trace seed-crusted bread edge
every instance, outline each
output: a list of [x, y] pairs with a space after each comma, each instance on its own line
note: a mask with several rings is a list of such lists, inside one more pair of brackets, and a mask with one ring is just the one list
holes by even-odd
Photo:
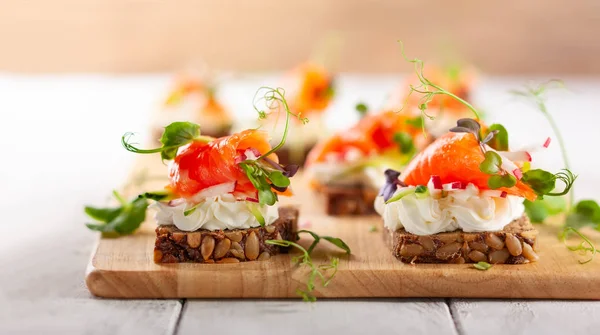
[[404, 263], [453, 263], [460, 264], [467, 263], [488, 262], [492, 264], [522, 264], [537, 261], [537, 240], [538, 232], [533, 226], [527, 216], [524, 215], [505, 226], [503, 230], [490, 232], [465, 232], [461, 230], [422, 236], [412, 234], [403, 229], [392, 231], [384, 229], [384, 241], [391, 249], [394, 256]]
[[157, 236], [154, 251], [154, 263], [179, 263], [183, 262], [206, 263], [234, 263], [258, 260], [265, 260], [281, 252], [287, 252], [287, 248], [266, 244], [266, 240], [286, 240], [295, 241], [299, 211], [294, 207], [280, 207], [279, 212], [279, 217], [273, 224], [266, 226], [246, 229], [224, 230], [211, 231], [202, 229], [192, 232], [182, 231], [173, 225], [159, 225], [155, 231]]

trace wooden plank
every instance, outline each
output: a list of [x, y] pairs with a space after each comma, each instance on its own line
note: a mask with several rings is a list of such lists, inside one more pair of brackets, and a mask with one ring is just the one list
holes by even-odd
[[[386, 299], [377, 301], [369, 300], [351, 301], [323, 300], [310, 304], [298, 301], [224, 301], [188, 300], [183, 313], [178, 334], [216, 333], [225, 331], [232, 334], [249, 334], [272, 333], [274, 329], [283, 330], [288, 335], [313, 334], [428, 334], [453, 335], [457, 333], [447, 306], [443, 300], [432, 299], [414, 300], [399, 300]], [[230, 316], [235, 322], [225, 322], [223, 316]]]
[[[524, 265], [497, 265], [490, 271], [478, 271], [468, 264], [458, 265], [438, 265], [430, 264], [412, 265], [404, 264], [395, 259], [382, 241], [381, 220], [378, 216], [346, 218], [324, 216], [322, 205], [316, 201], [299, 174], [293, 183], [295, 196], [286, 202], [300, 205], [301, 212], [299, 224], [311, 224], [311, 229], [321, 234], [343, 238], [354, 251], [350, 258], [326, 245], [320, 245], [315, 251], [314, 260], [324, 264], [328, 262], [327, 252], [340, 257], [339, 270], [333, 283], [326, 288], [318, 287], [315, 293], [319, 297], [337, 298], [364, 297], [451, 297], [600, 299], [600, 258], [585, 266], [578, 264], [579, 255], [568, 251], [557, 238], [557, 228], [549, 225], [540, 227], [540, 262]], [[292, 266], [289, 255], [279, 255], [266, 262], [250, 262], [238, 264], [153, 264], [154, 225], [150, 214], [148, 221], [137, 234], [117, 239], [101, 239], [89, 265], [86, 282], [91, 292], [98, 296], [120, 298], [287, 298], [296, 297], [295, 290], [306, 281], [307, 269]], [[146, 168], [154, 176], [167, 173], [159, 157], [143, 156], [138, 160], [136, 169]], [[165, 181], [152, 180], [145, 188], [152, 190], [164, 185]], [[368, 232], [373, 225], [379, 226], [379, 233]], [[299, 242], [307, 247], [311, 240], [304, 239]], [[130, 192], [137, 193], [134, 187]]]
[[[0, 285], [0, 333], [7, 334], [74, 334], [78, 333], [95, 334], [129, 334], [141, 332], [145, 334], [171, 334], [181, 311], [182, 302], [175, 300], [143, 300], [121, 301], [94, 299], [85, 288], [82, 278], [83, 274], [82, 268], [89, 259], [89, 249], [94, 237], [82, 229], [74, 229], [66, 226], [61, 229], [55, 229], [53, 233], [46, 232], [34, 239], [20, 238], [26, 247], [21, 246], [8, 253], [2, 252], [0, 256], [0, 262], [4, 268]], [[63, 221], [69, 214], [69, 208], [64, 208]], [[38, 209], [43, 210], [45, 206], [41, 205]]]
[[597, 333], [600, 326], [600, 320], [597, 316], [600, 312], [600, 302], [578, 301], [492, 301], [453, 299], [450, 303], [450, 307], [459, 332], [466, 335], [487, 334], [493, 335], [498, 334], [592, 334]]

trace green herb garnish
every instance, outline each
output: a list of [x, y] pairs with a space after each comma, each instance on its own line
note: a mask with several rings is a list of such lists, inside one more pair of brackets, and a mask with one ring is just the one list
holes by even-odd
[[539, 198], [532, 202], [528, 200], [524, 201], [525, 210], [527, 215], [533, 223], [543, 223], [546, 218], [550, 216], [556, 215], [566, 211], [566, 202], [564, 197], [551, 197]]
[[[473, 106], [463, 99], [432, 82], [424, 76], [424, 62], [417, 58], [409, 59], [404, 51], [404, 46], [402, 41], [399, 41], [401, 54], [406, 61], [414, 65], [414, 71], [420, 83], [420, 85], [415, 86], [411, 84], [409, 86], [410, 90], [400, 111], [406, 106], [411, 95], [416, 92], [423, 95], [419, 100], [418, 107], [424, 120], [425, 116], [431, 120], [435, 119], [434, 117], [426, 113], [427, 108], [429, 103], [433, 100], [436, 95], [446, 95], [460, 102], [473, 112], [477, 120], [480, 119], [480, 114]], [[425, 135], [426, 135], [424, 123], [423, 121], [422, 129]]]
[[361, 102], [357, 104], [356, 104], [355, 108], [356, 110], [359, 114], [361, 118], [365, 117], [367, 115], [368, 111], [368, 107], [365, 103]]
[[411, 135], [405, 132], [398, 132], [393, 135], [393, 140], [397, 145], [399, 149], [401, 154], [408, 154], [414, 151], [415, 149], [414, 143]]
[[408, 188], [401, 191], [396, 194], [385, 202], [385, 204], [387, 204], [398, 201], [406, 196], [414, 194], [417, 198], [423, 198], [429, 195], [429, 191], [427, 187], [422, 185], [419, 185], [414, 188]]
[[285, 91], [281, 88], [274, 89], [267, 87], [261, 87], [255, 95], [253, 104], [255, 111], [259, 114], [259, 118], [266, 118], [267, 113], [256, 106], [260, 101], [265, 102], [268, 110], [277, 110], [282, 107], [286, 113], [286, 118], [284, 132], [280, 142], [268, 152], [260, 155], [256, 160], [245, 160], [239, 163], [240, 168], [244, 171], [251, 182], [258, 192], [258, 200], [261, 205], [273, 205], [279, 200], [274, 190], [284, 192], [290, 184], [289, 178], [293, 176], [297, 170], [298, 166], [291, 166], [283, 167], [277, 163], [269, 159], [268, 156], [276, 151], [285, 144], [289, 129], [290, 117], [292, 116], [296, 117], [304, 123], [308, 123], [308, 119], [304, 118], [297, 114], [292, 113], [285, 98]]
[[[591, 262], [595, 256], [597, 250], [594, 244], [583, 234], [576, 229], [570, 226], [566, 226], [560, 235], [561, 239], [570, 251], [579, 251], [584, 255], [589, 252], [591, 255], [589, 259], [583, 261], [581, 260], [578, 262], [581, 264], [585, 264]], [[583, 240], [580, 244], [574, 246], [572, 245], [568, 245], [567, 240], [570, 233], [573, 233]]]
[[504, 126], [500, 124], [492, 124], [489, 128], [484, 137], [485, 138], [492, 133], [494, 133], [490, 139], [487, 143], [490, 147], [498, 151], [509, 151], [509, 142], [508, 133]]
[[120, 207], [104, 208], [99, 208], [88, 206], [85, 207], [85, 213], [89, 216], [99, 222], [91, 223], [85, 224], [89, 229], [106, 233], [112, 233], [120, 235], [125, 235], [133, 233], [141, 224], [145, 220], [146, 214], [146, 210], [149, 204], [146, 198], [142, 196], [138, 196], [132, 202], [126, 202], [116, 190], [112, 193], [119, 203]]
[[377, 232], [378, 230], [376, 225], [371, 225], [369, 228], [369, 232]]
[[423, 128], [424, 126], [424, 120], [422, 116], [418, 116], [416, 117], [411, 119], [407, 119], [405, 122], [406, 124], [411, 126], [415, 128]]
[[[583, 200], [576, 204], [574, 193], [570, 191], [577, 176], [570, 171], [570, 163], [564, 139], [556, 122], [546, 106], [547, 99], [546, 94], [549, 89], [556, 88], [564, 88], [565, 86], [561, 80], [551, 80], [537, 85], [528, 85], [520, 90], [512, 90], [511, 93], [517, 96], [527, 98], [546, 119], [551, 127], [558, 141], [565, 169], [551, 177], [549, 173], [536, 173], [535, 182], [539, 189], [534, 189], [538, 194], [538, 190], [547, 191], [556, 180], [562, 181], [565, 185], [562, 192], [549, 193], [546, 195], [553, 195], [557, 196], [569, 194], [568, 201], [563, 210], [568, 212], [562, 237], [564, 242], [569, 233], [574, 233], [584, 240], [579, 246], [567, 246], [569, 250], [573, 251], [592, 252], [592, 258], [595, 256], [596, 249], [593, 243], [585, 235], [578, 231], [575, 227], [582, 227], [586, 225], [596, 225], [595, 229], [599, 229], [597, 225], [600, 220], [600, 207], [595, 200]], [[541, 203], [530, 203], [525, 203], [527, 212], [535, 214], [534, 218], [543, 220], [549, 215], [554, 215], [559, 213], [556, 211], [550, 211], [543, 207]], [[587, 263], [592, 259], [580, 263]]]
[[[301, 251], [301, 255], [292, 257], [292, 262], [300, 266], [303, 265], [309, 266], [310, 270], [305, 289], [297, 288], [296, 293], [304, 299], [302, 300], [312, 302], [316, 301], [316, 297], [312, 293], [315, 288], [315, 282], [317, 278], [321, 279], [322, 286], [327, 287], [336, 274], [338, 269], [339, 262], [339, 258], [335, 257], [332, 258], [330, 264], [317, 266], [312, 262], [311, 253], [315, 247], [322, 239], [326, 240], [347, 252], [348, 255], [352, 252], [345, 242], [338, 238], [327, 236], [320, 236], [313, 232], [306, 230], [302, 230], [297, 233], [307, 233], [313, 236], [314, 240], [310, 247], [306, 249], [300, 245], [294, 242], [285, 240], [269, 240], [265, 241], [266, 244], [282, 246], [283, 247], [293, 247]], [[328, 276], [326, 276], [326, 272], [330, 270], [334, 271]]]
[[488, 270], [492, 267], [492, 265], [486, 262], [479, 262], [474, 264], [473, 263], [473, 267], [479, 270], [485, 271]]
[[128, 132], [122, 136], [122, 144], [125, 149], [131, 152], [143, 154], [160, 153], [163, 160], [171, 160], [176, 156], [178, 148], [194, 141], [200, 141], [206, 143], [210, 142], [213, 138], [200, 135], [200, 126], [190, 122], [174, 122], [167, 126], [166, 126], [160, 141], [163, 145], [159, 148], [151, 149], [141, 149], [135, 146], [138, 143], [130, 143], [131, 139], [134, 133]]

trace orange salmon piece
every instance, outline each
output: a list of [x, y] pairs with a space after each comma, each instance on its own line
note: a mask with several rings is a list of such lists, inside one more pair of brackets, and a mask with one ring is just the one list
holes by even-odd
[[[272, 149], [268, 141], [268, 136], [266, 132], [252, 129], [224, 137], [218, 138], [209, 143], [199, 142], [193, 142], [182, 148], [173, 161], [170, 170], [170, 183], [169, 188], [176, 194], [183, 197], [190, 197], [208, 187], [224, 183], [237, 181], [234, 192], [241, 193], [253, 198], [257, 198], [257, 191], [248, 178], [245, 172], [241, 169], [236, 161], [246, 150], [252, 148], [257, 150], [262, 154]], [[277, 161], [277, 156], [273, 154], [268, 157]]]
[[[439, 138], [415, 157], [403, 171], [401, 178], [407, 185], [427, 185], [432, 175], [436, 175], [440, 177], [442, 183], [460, 182], [473, 184], [482, 190], [489, 189], [488, 183], [489, 175], [480, 171], [479, 166], [485, 159], [478, 142], [474, 135], [469, 133], [454, 133], [450, 132]], [[518, 180], [516, 186], [509, 188], [500, 188], [499, 190], [534, 201], [537, 197], [534, 191], [527, 185]]]
[[397, 143], [393, 141], [394, 134], [401, 132], [405, 132], [412, 136], [414, 141], [415, 146], [419, 147], [420, 143], [424, 143], [424, 139], [422, 133], [422, 129], [408, 124], [406, 121], [415, 117], [391, 111], [388, 111], [380, 113], [367, 115], [362, 119], [353, 127], [318, 143], [310, 152], [307, 159], [307, 165], [317, 162], [321, 162], [325, 161], [328, 154], [332, 153], [343, 154], [351, 148], [357, 149], [366, 156], [373, 152], [380, 153], [397, 147]]

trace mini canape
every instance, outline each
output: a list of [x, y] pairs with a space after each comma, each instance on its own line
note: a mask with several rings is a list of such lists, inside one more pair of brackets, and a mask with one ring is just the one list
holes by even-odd
[[[386, 240], [396, 258], [408, 263], [474, 263], [481, 262], [515, 264], [537, 261], [537, 233], [524, 212], [523, 202], [545, 196], [563, 195], [568, 192], [575, 178], [568, 170], [553, 174], [540, 169], [530, 170], [531, 154], [527, 151], [508, 151], [508, 135], [504, 127], [495, 123], [483, 131], [478, 122], [472, 119], [461, 119], [450, 132], [440, 137], [415, 157], [402, 173], [391, 170], [386, 171], [387, 184], [383, 187], [374, 207], [384, 220]], [[553, 192], [557, 179], [566, 183], [564, 192]], [[541, 147], [547, 147], [550, 142], [548, 138]]]
[[373, 202], [379, 190], [385, 183], [382, 172], [389, 168], [400, 169], [409, 161], [416, 152], [424, 147], [427, 140], [424, 135], [420, 123], [420, 119], [394, 112], [387, 111], [381, 113], [366, 115], [354, 126], [319, 142], [309, 153], [306, 164], [306, 168], [311, 184], [315, 191], [323, 196], [326, 207], [326, 212], [331, 215], [357, 215], [374, 213]]

